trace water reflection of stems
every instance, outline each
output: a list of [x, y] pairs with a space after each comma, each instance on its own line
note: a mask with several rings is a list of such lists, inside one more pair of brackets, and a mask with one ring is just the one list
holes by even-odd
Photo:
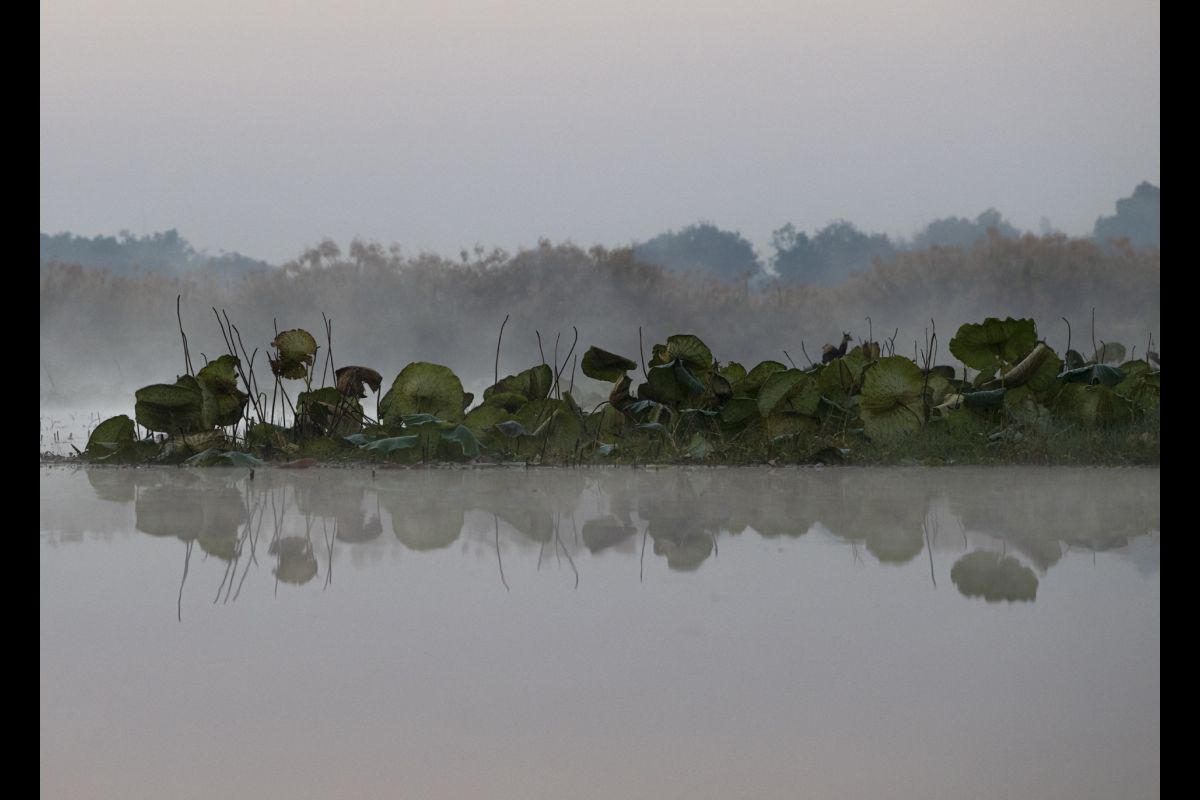
[[185, 561], [177, 602], [177, 621], [181, 622], [181, 611], [182, 595], [184, 586], [188, 572], [188, 569], [193, 542], [194, 541], [190, 540], [186, 542]]
[[506, 591], [510, 590], [506, 580], [504, 574], [500, 550], [499, 536], [498, 519], [497, 515], [493, 514], [495, 535], [495, 546], [497, 555], [500, 577]]
[[559, 548], [561, 548], [567, 559], [575, 575], [575, 583], [574, 587], [577, 591], [579, 583], [579, 574], [572, 557], [565, 545], [561, 541], [560, 534], [561, 512], [556, 512], [554, 532], [554, 538], [556, 546], [556, 556]]
[[936, 513], [930, 513], [928, 510], [922, 523], [922, 525], [925, 541], [925, 546], [929, 559], [931, 579], [936, 590], [936, 576], [935, 578], [930, 532], [930, 527], [934, 528], [933, 540], [936, 540]]
[[332, 583], [332, 565], [334, 542], [338, 528], [338, 518], [334, 519], [334, 529], [331, 535], [327, 525], [327, 519], [322, 517], [323, 532], [324, 534], [327, 553], [327, 574], [325, 583], [322, 592]]

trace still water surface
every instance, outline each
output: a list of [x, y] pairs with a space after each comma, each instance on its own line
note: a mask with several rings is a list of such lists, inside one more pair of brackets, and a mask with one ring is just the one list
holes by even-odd
[[1150, 798], [1160, 796], [1159, 469], [976, 469], [362, 470], [206, 469], [81, 469], [41, 467], [41, 791], [43, 797], [770, 798]]

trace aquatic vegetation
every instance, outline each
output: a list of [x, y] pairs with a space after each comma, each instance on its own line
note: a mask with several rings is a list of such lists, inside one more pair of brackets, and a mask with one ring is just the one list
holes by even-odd
[[[1108, 343], [1088, 362], [1072, 349], [1064, 361], [1039, 337], [1033, 319], [993, 318], [960, 326], [948, 348], [965, 368], [936, 364], [938, 341], [933, 323], [915, 360], [895, 353], [892, 342], [862, 341], [804, 369], [768, 360], [749, 367], [721, 359], [695, 334], [677, 334], [651, 346], [649, 362], [643, 351], [640, 383], [635, 359], [591, 345], [582, 355], [583, 375], [612, 385], [607, 400], [585, 410], [573, 395], [575, 363], [542, 363], [499, 379], [484, 389], [479, 403], [449, 366], [420, 361], [405, 365], [378, 402], [378, 421], [367, 416], [359, 400], [382, 389], [383, 377], [373, 368], [355, 365], [331, 370], [332, 331], [326, 321], [327, 355], [320, 386], [314, 386], [321, 347], [308, 331], [292, 328], [276, 335], [268, 361], [283, 405], [261, 393], [235, 325], [218, 313], [230, 352], [169, 384], [152, 384], [136, 391], [135, 420], [123, 415], [106, 420], [93, 431], [82, 457], [92, 461], [184, 461], [192, 465], [229, 464], [252, 468], [267, 461], [312, 458], [405, 464], [447, 462], [554, 464], [671, 462], [713, 464], [881, 461], [917, 456], [929, 463], [1007, 458], [1052, 461], [1051, 441], [1060, 435], [1119, 444], [1118, 434], [1131, 435], [1137, 460], [1157, 459], [1160, 370], [1148, 360], [1130, 360], [1117, 367], [1099, 361], [1125, 351]], [[305, 381], [293, 404], [282, 381]]]

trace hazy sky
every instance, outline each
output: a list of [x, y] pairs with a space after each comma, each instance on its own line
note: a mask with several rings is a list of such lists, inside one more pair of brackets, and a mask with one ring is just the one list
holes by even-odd
[[615, 246], [705, 219], [743, 233], [767, 256], [771, 231], [788, 222], [807, 230], [844, 217], [869, 230], [905, 236], [939, 215], [972, 216], [993, 205], [1019, 227], [1037, 230], [1043, 217], [1067, 233], [1084, 234], [1142, 179], [1160, 184], [1160, 16], [1154, 0], [859, 0], [852, 2], [797, 0], [639, 0], [235, 1], [41, 0], [41, 231], [89, 234], [177, 229], [195, 245], [281, 261], [328, 235], [344, 246], [355, 236], [453, 255], [477, 242], [512, 249], [545, 238]]

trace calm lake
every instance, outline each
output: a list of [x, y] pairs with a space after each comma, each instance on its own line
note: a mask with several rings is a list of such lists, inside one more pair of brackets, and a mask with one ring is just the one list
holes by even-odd
[[1160, 794], [1160, 469], [993, 468], [667, 469], [283, 469], [83, 468], [40, 467], [41, 795], [50, 798], [770, 798], [1155, 798]]

